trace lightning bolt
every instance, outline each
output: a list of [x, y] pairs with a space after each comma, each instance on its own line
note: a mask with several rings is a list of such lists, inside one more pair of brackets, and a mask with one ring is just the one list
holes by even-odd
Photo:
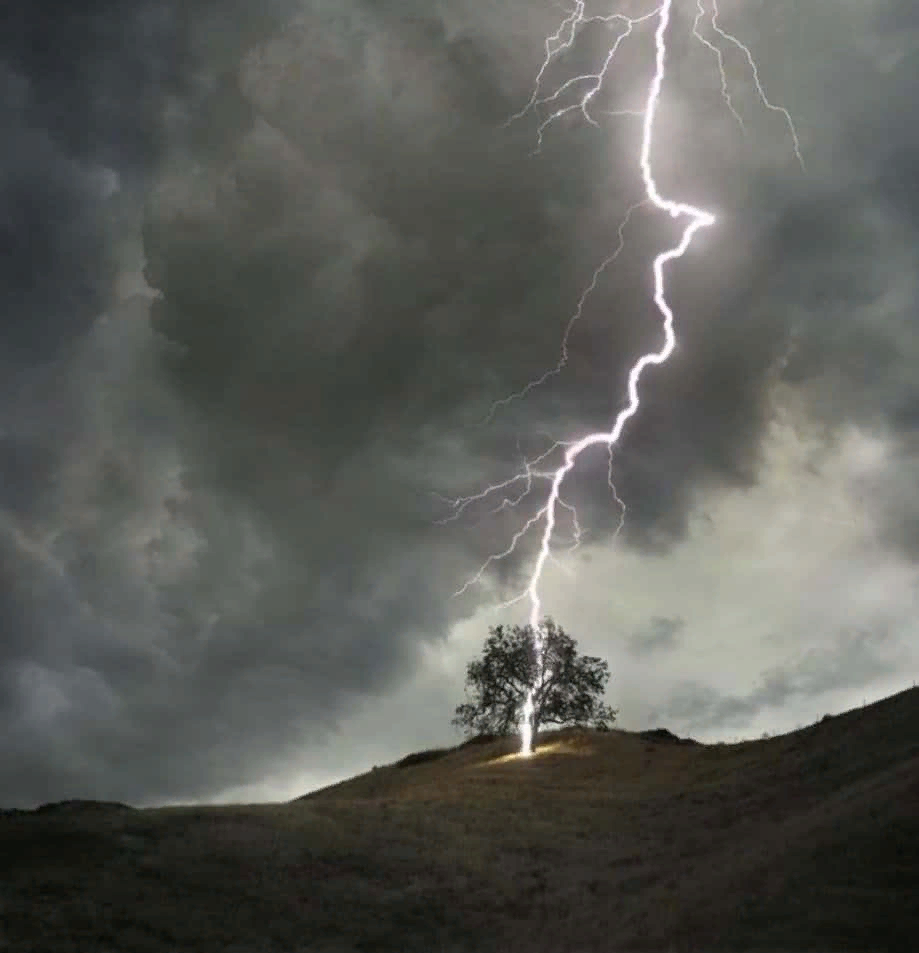
[[591, 279], [578, 300], [576, 308], [567, 323], [562, 341], [560, 358], [556, 366], [527, 384], [519, 391], [494, 402], [483, 423], [490, 423], [499, 409], [520, 398], [544, 383], [551, 377], [558, 375], [567, 365], [569, 358], [568, 343], [574, 326], [581, 316], [587, 300], [595, 289], [601, 276], [617, 259], [625, 247], [625, 231], [635, 211], [652, 201], [647, 198], [629, 207], [618, 228], [618, 243], [615, 249], [594, 271]]
[[[793, 144], [795, 156], [802, 170], [806, 168], [797, 131], [790, 112], [784, 107], [773, 103], [768, 99], [759, 75], [758, 67], [750, 49], [734, 35], [724, 30], [718, 23], [720, 12], [717, 0], [711, 0], [710, 24], [714, 33], [741, 52], [748, 64], [759, 99], [765, 108], [782, 116], [789, 131]], [[723, 51], [700, 34], [699, 24], [706, 11], [703, 0], [697, 0], [697, 13], [693, 27], [693, 36], [716, 55], [720, 77], [722, 98], [742, 129], [746, 131], [745, 124], [733, 104], [729, 91]]]
[[[575, 549], [583, 536], [574, 507], [561, 498], [563, 484], [585, 450], [604, 445], [609, 455], [608, 484], [621, 512], [617, 535], [627, 512], [613, 485], [613, 453], [627, 423], [640, 409], [639, 383], [646, 367], [665, 364], [675, 348], [674, 314], [666, 296], [665, 269], [670, 263], [684, 256], [698, 231], [716, 224], [712, 212], [662, 195], [652, 172], [651, 152], [667, 62], [667, 40], [674, 0], [663, 0], [653, 11], [633, 18], [619, 13], [603, 16], [585, 16], [585, 0], [578, 0], [556, 32], [545, 39], [545, 57], [537, 74], [532, 94], [525, 107], [507, 121], [512, 122], [541, 107], [549, 107], [549, 115], [538, 124], [536, 151], [541, 148], [544, 132], [552, 122], [578, 109], [589, 124], [598, 126], [590, 107], [601, 89], [621, 45], [639, 25], [656, 18], [654, 72], [648, 87], [643, 110], [608, 110], [607, 115], [640, 117], [642, 121], [642, 138], [638, 160], [645, 197], [630, 207], [618, 229], [619, 244], [595, 270], [565, 328], [558, 364], [519, 391], [494, 403], [485, 421], [489, 422], [500, 408], [522, 397], [563, 371], [569, 360], [568, 343], [573, 328], [605, 270], [614, 263], [625, 245], [624, 233], [634, 212], [647, 205], [685, 222], [679, 242], [653, 260], [653, 300], [662, 318], [663, 342], [659, 349], [644, 354], [632, 365], [627, 378], [627, 401], [607, 431], [593, 432], [575, 441], [558, 441], [532, 461], [525, 460], [521, 472], [474, 495], [451, 501], [453, 512], [443, 522], [458, 518], [470, 506], [508, 492], [492, 513], [517, 506], [529, 496], [538, 480], [548, 485], [545, 502], [512, 537], [505, 551], [493, 554], [454, 595], [458, 596], [482, 580], [490, 567], [514, 553], [523, 538], [535, 528], [542, 527], [538, 552], [525, 590], [501, 606], [508, 607], [527, 599], [530, 605], [529, 622], [535, 638], [537, 674], [522, 706], [520, 725], [523, 756], [531, 754], [533, 718], [536, 697], [544, 677], [544, 644], [540, 628], [542, 608], [539, 586], [547, 563], [554, 561], [553, 546], [561, 510], [569, 513]], [[721, 97], [743, 131], [745, 124], [730, 95], [723, 49], [701, 33], [701, 20], [707, 15], [714, 36], [743, 54], [750, 69], [759, 98], [766, 108], [782, 114], [790, 131], [797, 160], [804, 167], [799, 139], [790, 112], [767, 99], [752, 52], [736, 37], [719, 26], [717, 1], [696, 0], [696, 14], [692, 28], [693, 36], [715, 55], [721, 80]], [[552, 62], [574, 44], [581, 28], [598, 23], [618, 31], [599, 71], [570, 78], [549, 94], [542, 94], [542, 83]], [[554, 469], [539, 469], [552, 454], [563, 449], [562, 463]], [[559, 105], [563, 95], [580, 89], [580, 98], [573, 104]]]

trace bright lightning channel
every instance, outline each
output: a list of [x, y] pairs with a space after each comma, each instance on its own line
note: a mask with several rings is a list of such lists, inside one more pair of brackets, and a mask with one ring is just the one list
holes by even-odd
[[[713, 213], [685, 202], [665, 198], [659, 190], [650, 164], [653, 136], [667, 64], [667, 36], [674, 0], [664, 0], [651, 12], [638, 17], [615, 14], [604, 16], [585, 16], [585, 0], [578, 1], [555, 33], [545, 39], [545, 58], [537, 74], [533, 92], [526, 106], [508, 121], [517, 120], [538, 106], [554, 106], [566, 91], [580, 87], [587, 89], [574, 105], [559, 106], [537, 125], [537, 152], [541, 146], [545, 129], [556, 119], [577, 109], [591, 125], [598, 125], [590, 110], [592, 101], [599, 92], [622, 42], [631, 35], [635, 27], [656, 17], [655, 42], [655, 69], [647, 91], [644, 110], [613, 110], [609, 115], [632, 115], [643, 119], [639, 164], [646, 197], [629, 208], [619, 228], [619, 245], [597, 268], [566, 327], [558, 364], [516, 393], [494, 403], [486, 420], [490, 420], [499, 408], [523, 396], [563, 370], [568, 361], [568, 343], [571, 331], [604, 270], [616, 260], [624, 246], [624, 231], [634, 211], [647, 204], [686, 222], [679, 243], [655, 257], [652, 267], [654, 282], [653, 300], [663, 319], [664, 340], [660, 349], [642, 355], [629, 370], [627, 381], [628, 400], [608, 431], [593, 432], [576, 441], [557, 442], [533, 461], [524, 461], [523, 471], [474, 495], [452, 501], [453, 513], [442, 523], [459, 517], [468, 506], [519, 485], [523, 488], [515, 497], [506, 496], [493, 512], [518, 505], [530, 494], [537, 479], [550, 484], [545, 502], [514, 535], [505, 551], [489, 556], [478, 572], [455, 593], [456, 597], [481, 580], [490, 566], [512, 554], [524, 536], [541, 523], [542, 531], [539, 550], [525, 590], [502, 606], [507, 607], [525, 599], [530, 603], [529, 624], [535, 637], [537, 678], [529, 688], [520, 714], [521, 755], [531, 755], [533, 714], [543, 675], [545, 647], [541, 637], [542, 604], [539, 587], [546, 564], [553, 559], [552, 545], [560, 507], [572, 515], [575, 548], [582, 537], [575, 509], [561, 498], [562, 485], [584, 451], [595, 446], [606, 446], [610, 457], [609, 486], [621, 511], [620, 530], [627, 511], [612, 482], [613, 447], [618, 443], [627, 422], [640, 410], [639, 381], [647, 366], [665, 364], [675, 348], [674, 315], [666, 297], [665, 266], [686, 254], [697, 232], [716, 223]], [[592, 23], [622, 26], [598, 73], [573, 76], [548, 96], [539, 95], [544, 75], [556, 56], [573, 46], [580, 28]], [[711, 0], [709, 23], [714, 34], [743, 53], [752, 72], [757, 93], [764, 106], [783, 115], [792, 136], [796, 159], [804, 167], [797, 131], [787, 110], [767, 100], [752, 53], [738, 38], [719, 27], [717, 0]], [[742, 129], [745, 125], [730, 96], [722, 49], [700, 33], [700, 23], [707, 10], [703, 0], [696, 0], [697, 13], [693, 25], [693, 36], [716, 56], [723, 100]], [[536, 470], [553, 452], [564, 447], [563, 463], [554, 470]]]

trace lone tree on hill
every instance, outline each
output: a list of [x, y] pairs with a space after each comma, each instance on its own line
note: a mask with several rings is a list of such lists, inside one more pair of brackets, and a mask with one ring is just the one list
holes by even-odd
[[500, 625], [490, 628], [481, 657], [467, 664], [466, 691], [468, 701], [457, 706], [452, 723], [463, 729], [467, 737], [482, 734], [508, 735], [516, 730], [530, 685], [535, 686], [532, 737], [534, 745], [540, 727], [550, 724], [561, 726], [590, 726], [606, 731], [618, 713], [602, 700], [610, 676], [607, 662], [596, 657], [577, 655], [576, 641], [548, 616], [539, 626], [544, 641], [543, 672], [537, 672], [536, 635], [530, 625], [508, 627]]

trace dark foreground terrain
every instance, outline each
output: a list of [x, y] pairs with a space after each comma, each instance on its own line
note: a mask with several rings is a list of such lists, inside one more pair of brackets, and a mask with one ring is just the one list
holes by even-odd
[[919, 951], [919, 690], [915, 689], [776, 739], [715, 747], [683, 743], [668, 734], [570, 733], [550, 735], [534, 758], [520, 759], [506, 740], [413, 757], [286, 804], [136, 810], [116, 803], [74, 802], [0, 815], [0, 950], [99, 953], [198, 951], [236, 953], [339, 953], [385, 951], [440, 953], [573, 953], [629, 951], [905, 951]]

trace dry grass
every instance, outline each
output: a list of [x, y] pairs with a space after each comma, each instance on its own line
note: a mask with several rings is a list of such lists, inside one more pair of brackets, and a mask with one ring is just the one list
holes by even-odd
[[83, 808], [0, 817], [0, 949], [63, 951], [201, 951], [342, 953], [346, 951], [587, 953], [591, 951], [913, 951], [919, 929], [919, 692], [914, 690], [786, 736], [734, 745], [680, 745], [624, 733], [557, 733], [528, 760], [513, 754], [514, 740], [464, 746], [440, 756], [384, 767], [286, 804], [128, 810]]

